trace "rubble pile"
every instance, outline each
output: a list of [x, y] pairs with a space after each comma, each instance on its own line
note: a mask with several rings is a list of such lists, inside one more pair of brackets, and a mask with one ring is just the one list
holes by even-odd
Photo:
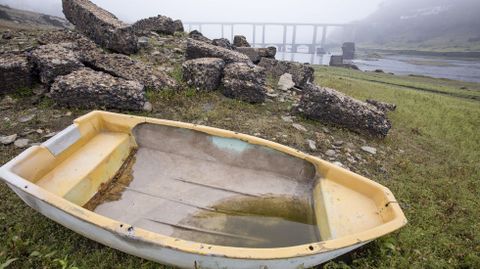
[[[57, 104], [70, 107], [87, 108], [102, 107], [129, 110], [143, 110], [152, 111], [152, 105], [146, 99], [146, 92], [168, 89], [180, 89], [182, 85], [205, 91], [219, 90], [227, 97], [251, 103], [274, 102], [290, 102], [293, 112], [298, 112], [308, 118], [341, 126], [354, 131], [385, 138], [391, 126], [386, 112], [395, 110], [396, 106], [374, 100], [360, 101], [328, 88], [314, 85], [314, 68], [307, 64], [276, 60], [276, 47], [260, 48], [252, 47], [245, 36], [236, 35], [231, 43], [227, 38], [209, 39], [197, 30], [186, 35], [174, 33], [183, 30], [183, 22], [161, 15], [140, 20], [130, 25], [119, 20], [112, 14], [87, 0], [62, 0], [66, 18], [75, 25], [76, 31], [66, 30], [57, 30], [44, 33], [37, 38], [38, 44], [33, 42], [23, 46], [5, 46], [13, 51], [0, 50], [0, 94], [10, 93], [23, 87], [31, 87], [38, 81]], [[2, 34], [2, 40], [16, 40], [24, 36], [8, 32]], [[354, 53], [354, 44], [345, 43], [344, 54], [351, 57]], [[334, 57], [331, 64], [345, 66], [342, 56]], [[131, 57], [127, 56], [137, 52], [140, 46], [140, 53]], [[315, 148], [315, 144], [309, 143], [311, 149]]]

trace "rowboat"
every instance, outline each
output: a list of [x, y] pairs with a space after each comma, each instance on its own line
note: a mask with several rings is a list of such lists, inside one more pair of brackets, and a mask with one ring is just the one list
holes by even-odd
[[265, 268], [308, 268], [322, 263], [353, 250], [377, 238], [397, 230], [406, 224], [406, 219], [393, 194], [384, 186], [318, 158], [280, 144], [243, 134], [194, 124], [98, 111], [94, 111], [75, 120], [74, 123], [41, 145], [31, 147], [0, 168], [0, 177], [25, 203], [45, 216], [86, 237], [105, 245], [142, 258], [183, 268], [232, 268], [236, 269]]

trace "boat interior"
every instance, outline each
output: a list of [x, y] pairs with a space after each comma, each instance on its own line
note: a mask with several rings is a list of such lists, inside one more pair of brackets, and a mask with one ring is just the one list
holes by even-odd
[[321, 160], [284, 146], [254, 137], [208, 127], [162, 120], [103, 112], [93, 112], [76, 120], [71, 126], [40, 146], [32, 147], [26, 156], [14, 165], [12, 171], [47, 191], [81, 207], [114, 220], [163, 235], [201, 243], [237, 247], [272, 248], [306, 244], [339, 238], [369, 230], [389, 222], [397, 217], [397, 212], [387, 205], [393, 201], [384, 187], [367, 179]]

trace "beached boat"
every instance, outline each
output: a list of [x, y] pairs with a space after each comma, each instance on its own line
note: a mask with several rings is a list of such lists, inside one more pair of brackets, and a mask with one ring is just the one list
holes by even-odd
[[88, 238], [124, 252], [151, 260], [184, 268], [305, 268], [317, 265], [357, 248], [406, 224], [406, 219], [392, 193], [380, 184], [297, 150], [255, 137], [215, 128], [165, 120], [95, 111], [79, 118], [70, 126], [41, 145], [30, 148], [0, 168], [0, 176], [23, 201], [43, 215]]

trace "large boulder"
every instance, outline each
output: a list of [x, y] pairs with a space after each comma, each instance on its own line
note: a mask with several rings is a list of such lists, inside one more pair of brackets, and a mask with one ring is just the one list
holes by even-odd
[[212, 40], [204, 36], [203, 35], [202, 33], [197, 30], [194, 30], [190, 32], [188, 36], [189, 36], [189, 38], [199, 41], [201, 41], [207, 43], [212, 44]]
[[63, 11], [66, 17], [71, 23], [75, 25], [76, 29], [90, 38], [96, 43], [102, 47], [121, 53], [130, 54], [137, 52], [137, 39], [133, 30], [129, 25], [124, 23], [112, 14], [87, 0], [62, 0], [63, 6]]
[[86, 53], [90, 53], [94, 51], [102, 51], [94, 42], [78, 32], [67, 29], [61, 29], [63, 30], [48, 31], [40, 35], [37, 40], [40, 45], [61, 44], [65, 47], [68, 47], [76, 52], [80, 56]]
[[161, 34], [173, 35], [177, 29], [177, 25], [174, 20], [166, 16], [158, 15], [159, 16], [143, 19], [138, 21], [131, 25], [133, 32], [138, 35], [143, 35], [147, 34], [151, 32], [155, 32]]
[[184, 32], [184, 26], [181, 20], [176, 20], [174, 21], [175, 27], [175, 32]]
[[0, 95], [13, 92], [18, 89], [32, 86], [34, 80], [32, 74], [32, 67], [27, 58], [24, 54], [18, 54], [7, 53], [3, 54], [0, 54]]
[[233, 45], [236, 47], [251, 47], [245, 36], [241, 35], [235, 35], [234, 38]]
[[86, 66], [92, 67], [93, 69], [105, 72], [117, 77], [123, 78], [127, 80], [132, 80], [140, 82], [148, 88], [157, 90], [169, 88], [170, 89], [174, 89], [178, 88], [178, 83], [172, 78], [164, 72], [156, 68], [122, 54], [92, 53], [83, 55], [82, 60]]
[[224, 60], [228, 65], [228, 63], [241, 62], [253, 64], [252, 63], [247, 55], [221, 47], [209, 44], [205, 42], [199, 41], [189, 38], [187, 42], [186, 55], [186, 59], [209, 58], [220, 58]]
[[228, 39], [224, 38], [220, 38], [218, 39], [214, 39], [212, 42], [213, 45], [225, 48], [230, 50], [234, 50], [234, 46], [232, 45]]
[[265, 99], [267, 90], [265, 86], [266, 82], [266, 76], [264, 68], [244, 63], [231, 63], [226, 66], [224, 71], [223, 86], [223, 94], [228, 97], [251, 103], [262, 103]]
[[39, 73], [40, 81], [45, 84], [50, 84], [58, 76], [65, 75], [83, 67], [84, 65], [79, 61], [78, 57], [75, 52], [69, 49], [65, 48], [65, 42], [63, 45], [59, 44], [54, 44], [44, 45], [39, 47], [31, 52], [30, 57], [31, 61], [38, 72]]
[[220, 85], [224, 67], [225, 67], [225, 63], [222, 59], [216, 58], [200, 58], [198, 59], [189, 60], [183, 63], [183, 79], [189, 86], [194, 87], [201, 90], [213, 90], [217, 89]]
[[277, 79], [282, 75], [287, 73], [291, 74], [295, 83], [296, 87], [303, 88], [307, 84], [314, 81], [314, 69], [310, 65], [292, 62], [284, 61], [279, 61], [275, 59], [267, 58], [261, 58], [261, 59], [258, 65], [264, 67], [266, 70], [267, 74]]
[[355, 99], [333, 89], [321, 87], [308, 83], [304, 89], [304, 94], [301, 99], [298, 107], [298, 111], [307, 117], [311, 119], [319, 120], [323, 122], [337, 125], [359, 132], [368, 134], [379, 137], [385, 137], [391, 128], [391, 124], [384, 112], [369, 104]]
[[276, 49], [275, 47], [263, 48], [241, 47], [237, 47], [236, 50], [237, 51], [248, 56], [253, 63], [258, 64], [262, 58], [270, 58], [274, 59], [276, 54]]
[[102, 72], [98, 72], [88, 68], [83, 68], [67, 75], [58, 77], [52, 85], [50, 93], [52, 98], [59, 104], [65, 106], [86, 109], [103, 108], [110, 108], [130, 110], [142, 110], [146, 101], [144, 87], [141, 83], [116, 77]]

